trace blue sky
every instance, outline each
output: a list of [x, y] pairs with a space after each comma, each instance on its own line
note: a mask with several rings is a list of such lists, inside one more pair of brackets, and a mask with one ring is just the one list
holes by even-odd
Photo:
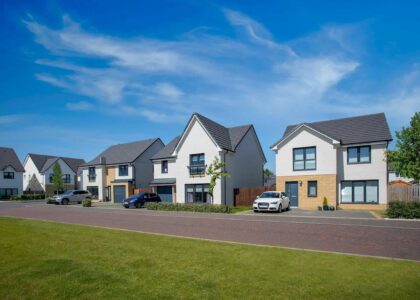
[[274, 165], [274, 155], [268, 147], [282, 135], [286, 125], [379, 112], [385, 112], [393, 132], [408, 124], [415, 111], [420, 111], [420, 21], [416, 2], [359, 1], [322, 1], [240, 1], [6, 1], [1, 3], [0, 34], [0, 145], [14, 147], [22, 160], [27, 152], [79, 157], [89, 160], [112, 144], [160, 136], [165, 143], [181, 133], [192, 112], [197, 111], [227, 126], [254, 123], [271, 169]]

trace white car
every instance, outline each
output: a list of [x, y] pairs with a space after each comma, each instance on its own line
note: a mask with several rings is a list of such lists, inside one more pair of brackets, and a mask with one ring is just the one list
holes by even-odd
[[284, 210], [290, 210], [290, 202], [288, 197], [286, 193], [278, 191], [267, 191], [256, 197], [258, 198], [253, 202], [253, 211], [256, 212], [266, 211], [281, 212]]

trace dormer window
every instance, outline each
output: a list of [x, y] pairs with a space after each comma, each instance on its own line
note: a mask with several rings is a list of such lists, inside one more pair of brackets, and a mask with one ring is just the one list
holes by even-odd
[[356, 147], [351, 147], [347, 148], [347, 160], [348, 164], [357, 164], [370, 163], [371, 161], [371, 147], [369, 146], [360, 146]]

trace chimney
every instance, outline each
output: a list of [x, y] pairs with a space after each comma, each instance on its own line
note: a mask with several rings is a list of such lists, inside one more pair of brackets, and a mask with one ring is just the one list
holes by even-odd
[[101, 165], [105, 165], [106, 163], [106, 158], [101, 156], [100, 159], [100, 163]]

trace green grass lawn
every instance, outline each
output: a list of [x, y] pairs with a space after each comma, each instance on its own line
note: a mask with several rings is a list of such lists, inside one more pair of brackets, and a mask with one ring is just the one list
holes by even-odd
[[16, 219], [0, 218], [0, 299], [55, 299], [62, 298], [101, 299], [164, 299], [195, 298], [199, 299], [240, 298], [266, 299], [270, 298], [319, 299], [420, 299], [420, 264], [416, 263], [321, 253], [203, 241], [73, 225]]

